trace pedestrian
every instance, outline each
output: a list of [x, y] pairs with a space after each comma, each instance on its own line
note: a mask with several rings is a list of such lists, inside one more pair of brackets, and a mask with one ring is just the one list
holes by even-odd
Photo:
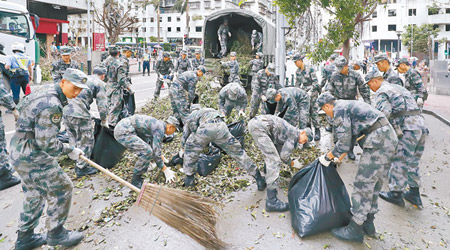
[[237, 60], [236, 59], [237, 53], [235, 52], [230, 52], [230, 61], [225, 62], [221, 62], [222, 66], [223, 66], [228, 69], [229, 69], [229, 74], [228, 83], [236, 82], [240, 82], [239, 68], [239, 64]]
[[146, 69], [149, 77], [150, 75], [150, 60], [151, 62], [150, 54], [148, 52], [148, 47], [147, 49], [146, 47], [145, 52], [142, 57], [143, 73], [142, 72], [143, 77], [145, 74]]
[[[252, 92], [250, 112], [250, 119], [256, 116], [260, 108], [261, 102], [267, 102], [266, 93], [268, 88], [273, 88], [278, 89], [282, 88], [275, 74], [275, 66], [273, 63], [269, 63], [267, 67], [258, 71], [256, 75], [252, 80]], [[265, 110], [262, 112], [266, 112]]]
[[330, 81], [331, 77], [335, 70], [334, 61], [338, 56], [337, 54], [333, 54], [329, 57], [328, 64], [323, 67], [322, 74], [322, 79], [320, 85], [321, 89], [327, 89], [326, 84]]
[[320, 120], [318, 114], [318, 107], [316, 107], [316, 102], [317, 98], [321, 91], [320, 87], [315, 70], [311, 67], [305, 65], [304, 61], [305, 55], [297, 53], [293, 57], [294, 62], [297, 67], [296, 74], [296, 81], [295, 86], [300, 88], [307, 92], [310, 98], [310, 123], [314, 128], [314, 140], [319, 141], [321, 137], [320, 128]]
[[236, 82], [225, 85], [220, 91], [219, 94], [219, 110], [224, 117], [228, 117], [231, 113], [234, 108], [240, 117], [245, 117], [245, 110], [247, 106], [247, 95], [245, 90], [239, 83]]
[[52, 44], [50, 48], [50, 53], [52, 57], [53, 58], [57, 58], [58, 56], [58, 49], [55, 42], [52, 42]]
[[25, 95], [26, 88], [28, 84], [33, 78], [33, 61], [25, 54], [25, 45], [21, 43], [14, 43], [11, 45], [12, 49], [13, 55], [8, 56], [5, 65], [5, 69], [11, 72], [10, 82], [10, 86], [13, 94], [13, 99], [16, 104], [20, 101], [20, 88]]
[[228, 37], [231, 37], [231, 35], [228, 24], [228, 18], [224, 18], [223, 22], [224, 23], [220, 25], [218, 31], [217, 30], [218, 40], [219, 40], [221, 49], [218, 55], [219, 58], [224, 58], [227, 52], [227, 45]]
[[264, 69], [264, 65], [263, 56], [264, 56], [262, 52], [257, 52], [254, 59], [249, 62], [250, 66], [249, 79], [250, 84], [252, 82], [252, 78], [256, 75], [259, 70]]
[[300, 144], [304, 144], [311, 140], [312, 140], [312, 134], [310, 129], [301, 130], [291, 125], [283, 119], [273, 115], [260, 115], [250, 120], [248, 126], [249, 131], [255, 143], [260, 150], [264, 157], [266, 169], [267, 195], [265, 210], [269, 212], [275, 211], [280, 212], [287, 211], [289, 208], [289, 204], [281, 201], [277, 197], [277, 190], [279, 183], [279, 174], [282, 163], [296, 167], [300, 166], [300, 162], [297, 160], [292, 160], [290, 155], [295, 148]]
[[174, 81], [170, 87], [169, 92], [173, 114], [176, 118], [180, 119], [184, 124], [189, 114], [190, 107], [195, 97], [196, 85], [198, 81], [206, 72], [206, 68], [204, 66], [200, 66], [194, 71], [187, 71], [183, 73]]
[[379, 71], [383, 72], [383, 78], [388, 82], [392, 84], [396, 84], [401, 86], [405, 86], [402, 80], [398, 75], [392, 68], [389, 61], [388, 56], [385, 54], [378, 54], [378, 55], [374, 57], [374, 61]]
[[[94, 124], [90, 112], [90, 107], [95, 98], [101, 120], [101, 124], [103, 127], [110, 128], [107, 121], [108, 109], [108, 100], [106, 94], [106, 86], [104, 82], [105, 76], [107, 72], [106, 68], [102, 67], [95, 67], [92, 76], [88, 76], [86, 84], [88, 88], [82, 90], [80, 94], [75, 98], [69, 100], [68, 105], [64, 107], [63, 112], [64, 123], [69, 137], [70, 144], [75, 146], [83, 150], [84, 154], [90, 156], [92, 153], [95, 141], [94, 136]], [[83, 176], [95, 174], [98, 172], [95, 168], [89, 167], [85, 161], [79, 160], [76, 162], [75, 172], [78, 178]]]
[[378, 194], [382, 187], [383, 181], [389, 169], [392, 158], [394, 156], [398, 141], [394, 130], [384, 114], [366, 103], [354, 100], [338, 100], [327, 91], [319, 96], [317, 100], [318, 105], [329, 117], [333, 118], [333, 123], [334, 131], [337, 141], [333, 149], [326, 154], [319, 157], [320, 163], [327, 167], [333, 162], [337, 164], [342, 160], [344, 153], [348, 153], [354, 143], [354, 138], [359, 138], [365, 136], [358, 142], [363, 150], [358, 166], [357, 174], [353, 183], [353, 192], [351, 197], [352, 203], [351, 210], [352, 218], [349, 224], [343, 227], [337, 228], [332, 230], [332, 234], [339, 239], [359, 242], [363, 242], [364, 234], [375, 237], [376, 233], [373, 221], [375, 213], [378, 211]]
[[197, 66], [203, 65], [204, 67], [205, 63], [205, 59], [201, 56], [201, 51], [200, 49], [196, 49], [195, 52], [195, 58], [191, 60], [192, 68], [195, 69], [199, 67]]
[[[71, 160], [78, 160], [79, 156], [84, 154], [82, 150], [61, 142], [57, 137], [61, 124], [63, 108], [67, 103], [67, 99], [75, 98], [83, 89], [88, 88], [85, 84], [88, 79], [84, 73], [76, 69], [68, 68], [59, 83], [45, 85], [24, 98], [17, 108], [20, 114], [16, 126], [15, 133], [11, 140], [10, 147], [10, 158], [12, 164], [22, 180], [22, 186], [24, 198], [23, 209], [19, 218], [18, 237], [14, 249], [31, 249], [39, 247], [45, 244], [52, 246], [60, 245], [66, 247], [74, 246], [80, 242], [84, 237], [82, 232], [65, 230], [64, 225], [68, 217], [72, 198], [73, 184], [69, 177], [58, 164], [57, 157], [67, 154]], [[41, 234], [35, 234], [34, 230], [38, 225], [38, 223], [47, 202], [47, 212], [46, 225], [48, 229], [47, 237]]]
[[276, 108], [274, 115], [278, 116], [283, 113], [284, 113], [282, 117], [286, 121], [293, 126], [298, 127], [301, 129], [305, 129], [308, 125], [310, 114], [310, 99], [308, 94], [303, 90], [299, 88], [295, 87], [287, 87], [276, 90], [272, 88], [268, 88], [266, 96], [269, 103], [277, 103]]
[[136, 187], [141, 188], [143, 181], [142, 175], [146, 173], [152, 159], [156, 162], [157, 167], [164, 173], [167, 183], [175, 181], [176, 176], [174, 171], [164, 165], [163, 158], [161, 154], [161, 148], [164, 135], [172, 135], [179, 124], [178, 120], [174, 117], [169, 117], [166, 122], [154, 118], [146, 115], [133, 115], [133, 116], [122, 119], [114, 129], [114, 138], [131, 152], [135, 153], [138, 157], [134, 168], [131, 183]]
[[60, 48], [60, 52], [61, 58], [52, 64], [51, 74], [53, 79], [54, 83], [59, 83], [61, 80], [66, 70], [66, 69], [70, 68], [75, 69], [79, 69], [79, 63], [74, 60], [72, 60], [71, 56], [72, 50], [67, 46], [61, 46]]
[[[171, 60], [168, 52], [164, 52], [163, 58], [162, 60], [158, 60], [155, 71], [156, 71], [158, 77], [157, 78], [156, 89], [154, 95], [154, 99], [156, 99], [159, 97], [161, 88], [163, 84], [163, 79], [169, 79], [171, 82], [173, 78], [173, 74], [174, 66]], [[169, 87], [171, 86], [166, 86]]]
[[177, 74], [177, 75], [181, 75], [183, 73], [187, 71], [192, 71], [193, 69], [190, 61], [187, 57], [187, 52], [186, 50], [182, 50], [181, 53], [181, 57], [178, 58], [176, 66], [175, 71]]
[[400, 73], [405, 74], [405, 87], [412, 95], [416, 101], [418, 106], [422, 109], [425, 101], [428, 95], [427, 91], [424, 86], [421, 74], [414, 68], [410, 66], [408, 61], [405, 57], [399, 60], [396, 66], [397, 71]]
[[237, 139], [231, 134], [219, 111], [209, 108], [200, 108], [197, 103], [193, 108], [184, 125], [181, 143], [182, 148], [180, 154], [183, 158], [183, 172], [186, 174], [184, 184], [187, 187], [195, 186], [195, 175], [197, 168], [198, 159], [204, 148], [212, 142], [226, 152], [228, 156], [234, 159], [239, 165], [243, 169], [256, 180], [258, 190], [263, 191], [266, 186], [265, 180], [261, 175], [259, 170], [252, 160], [248, 156]]
[[[380, 197], [385, 200], [392, 203], [403, 207], [405, 204], [403, 197], [417, 207], [422, 207], [422, 203], [419, 190], [420, 184], [419, 163], [424, 150], [427, 129], [425, 125], [425, 121], [420, 109], [411, 93], [404, 87], [386, 82], [378, 71], [372, 71], [366, 76], [366, 80], [371, 90], [375, 92], [374, 104], [376, 108], [385, 114], [394, 128], [399, 139], [397, 150], [391, 165], [388, 176], [390, 192], [380, 192]], [[410, 190], [405, 193], [405, 189], [408, 184]]]

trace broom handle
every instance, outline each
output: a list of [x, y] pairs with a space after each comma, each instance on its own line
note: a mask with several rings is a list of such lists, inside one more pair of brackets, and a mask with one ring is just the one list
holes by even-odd
[[126, 186], [132, 190], [137, 193], [140, 193], [140, 189], [136, 187], [130, 183], [121, 178], [108, 170], [104, 168], [98, 164], [89, 159], [83, 155], [80, 155], [80, 159], [81, 159], [86, 162], [93, 167], [97, 169], [103, 173], [107, 175], [116, 181], [120, 183], [125, 186]]
[[[348, 153], [344, 153], [339, 157], [339, 161], [342, 161], [345, 157], [347, 154]], [[356, 139], [356, 142], [358, 142], [366, 136], [365, 134]]]

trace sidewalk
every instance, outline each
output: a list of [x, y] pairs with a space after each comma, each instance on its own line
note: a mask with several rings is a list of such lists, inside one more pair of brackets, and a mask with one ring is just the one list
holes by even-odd
[[434, 112], [448, 120], [450, 120], [450, 96], [444, 95], [439, 95], [429, 94], [428, 98], [425, 102], [424, 104], [424, 108], [425, 110], [429, 110]]

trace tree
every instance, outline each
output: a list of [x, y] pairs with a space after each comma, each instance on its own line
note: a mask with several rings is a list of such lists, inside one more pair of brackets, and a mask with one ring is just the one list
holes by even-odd
[[291, 26], [293, 28], [297, 17], [302, 16], [305, 12], [309, 11], [313, 4], [317, 5], [322, 9], [328, 12], [332, 17], [325, 27], [327, 31], [327, 35], [315, 43], [310, 54], [311, 59], [315, 62], [325, 61], [335, 50], [341, 46], [343, 47], [343, 54], [348, 60], [350, 48], [350, 40], [352, 39], [356, 42], [359, 40], [360, 30], [358, 30], [364, 22], [370, 20], [371, 15], [375, 10], [377, 5], [380, 0], [276, 0], [275, 4], [279, 6], [280, 11], [286, 16]]
[[124, 31], [134, 27], [137, 22], [138, 21], [136, 17], [132, 17], [130, 14], [131, 9], [124, 10], [124, 7], [119, 5], [118, 1], [114, 0], [105, 0], [103, 7], [100, 11], [95, 10], [94, 20], [98, 24], [105, 29], [108, 34], [109, 42], [113, 44], [119, 40], [119, 35], [124, 32]]
[[[185, 34], [189, 37], [189, 0], [177, 0], [174, 5], [173, 8], [181, 13], [181, 16], [185, 11], [186, 15], [186, 30]], [[184, 43], [183, 44], [184, 46]]]
[[406, 32], [402, 34], [402, 42], [408, 49], [409, 53], [411, 53], [411, 35], [413, 42], [413, 52], [420, 52], [427, 53], [431, 59], [432, 49], [432, 45], [431, 40], [437, 38], [439, 30], [440, 29], [431, 24], [424, 24], [418, 27], [414, 24], [411, 32], [411, 26], [405, 26], [404, 28]]

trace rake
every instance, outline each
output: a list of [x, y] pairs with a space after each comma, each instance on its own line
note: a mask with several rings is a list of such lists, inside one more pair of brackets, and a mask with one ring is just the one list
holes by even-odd
[[227, 244], [218, 238], [215, 227], [217, 214], [213, 207], [215, 202], [209, 199], [187, 191], [170, 188], [160, 185], [156, 185], [148, 183], [144, 183], [141, 189], [138, 188], [82, 155], [79, 157], [93, 167], [125, 186], [138, 193], [137, 205], [143, 208], [150, 213], [154, 215], [165, 223], [185, 234], [189, 236], [207, 249], [224, 249]]

